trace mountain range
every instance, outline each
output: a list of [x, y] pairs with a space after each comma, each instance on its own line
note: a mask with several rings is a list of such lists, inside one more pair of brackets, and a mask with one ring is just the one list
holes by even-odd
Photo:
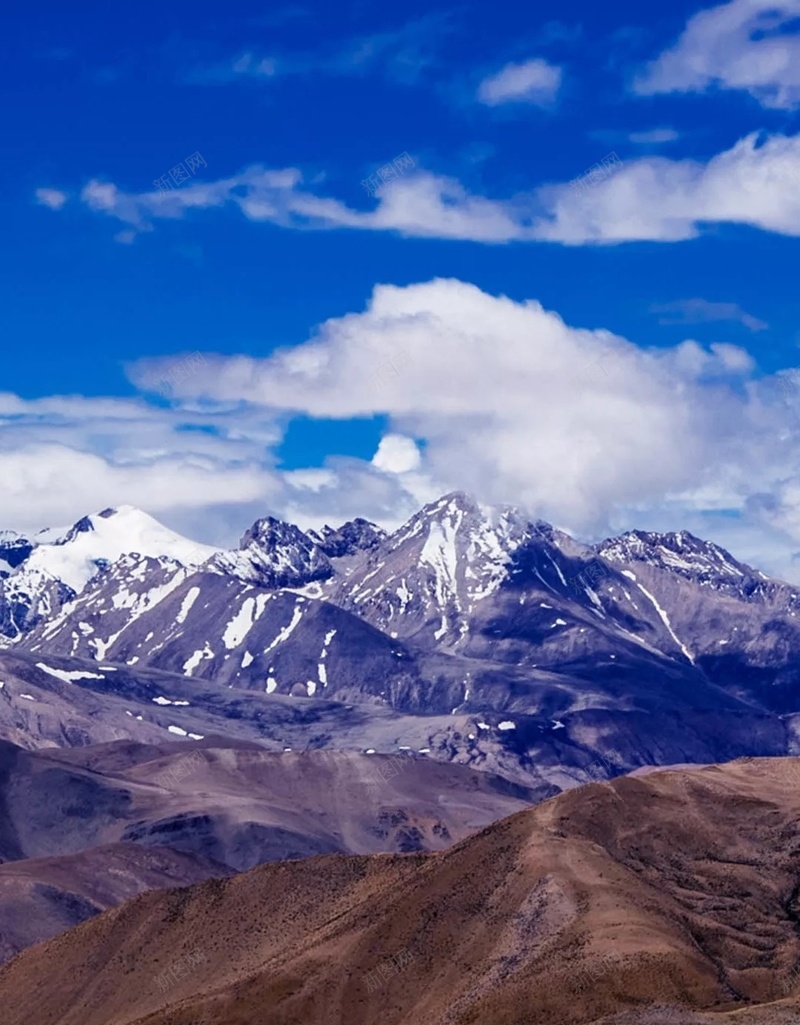
[[684, 532], [664, 534], [633, 532], [590, 546], [513, 508], [491, 508], [457, 492], [427, 505], [392, 534], [362, 519], [309, 532], [271, 517], [256, 521], [231, 552], [191, 543], [131, 506], [87, 516], [69, 529], [28, 536], [1, 534], [0, 736], [24, 747], [128, 739], [148, 743], [172, 738], [200, 739], [213, 732], [261, 742], [274, 749], [312, 747], [395, 753], [406, 750], [495, 772], [524, 784], [565, 787], [650, 764], [722, 761], [745, 755], [795, 753], [800, 709], [800, 598], [797, 589], [741, 563], [719, 546]]

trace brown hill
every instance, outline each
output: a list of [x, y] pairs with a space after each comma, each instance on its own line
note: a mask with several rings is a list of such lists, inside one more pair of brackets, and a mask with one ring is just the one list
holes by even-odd
[[265, 865], [244, 874], [179, 890], [145, 894], [21, 955], [0, 970], [0, 1004], [6, 1025], [322, 1025], [533, 1025], [715, 1023], [762, 1025], [795, 1022], [800, 1011], [800, 982], [793, 974], [800, 955], [797, 896], [800, 879], [800, 761], [762, 759], [590, 785], [503, 820], [440, 854], [337, 856]]
[[231, 874], [231, 869], [196, 855], [185, 854], [168, 848], [125, 843], [93, 848], [73, 854], [54, 857], [25, 859], [0, 865], [0, 962], [6, 961], [26, 947], [64, 931], [107, 909], [148, 890], [186, 885], [206, 879]]

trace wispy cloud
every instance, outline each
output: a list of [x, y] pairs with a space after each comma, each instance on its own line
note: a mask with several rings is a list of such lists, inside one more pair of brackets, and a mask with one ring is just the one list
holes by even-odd
[[681, 136], [675, 129], [664, 127], [650, 130], [630, 133], [627, 138], [633, 143], [637, 145], [662, 145], [677, 141]]
[[526, 103], [541, 106], [548, 106], [553, 102], [561, 85], [562, 69], [541, 58], [535, 58], [522, 63], [508, 63], [499, 71], [483, 79], [477, 90], [477, 97], [480, 102], [489, 106], [496, 106], [509, 103]]
[[41, 204], [53, 210], [60, 210], [68, 199], [68, 195], [60, 190], [49, 188], [40, 188], [35, 191], [35, 199]]
[[748, 92], [766, 107], [790, 109], [800, 105], [800, 40], [794, 22], [800, 14], [799, 0], [731, 0], [731, 2], [701, 11], [690, 18], [676, 44], [648, 65], [634, 83], [634, 90], [643, 95], [677, 92], [703, 92], [713, 87]]
[[394, 81], [413, 84], [435, 60], [442, 34], [447, 31], [449, 24], [447, 17], [439, 13], [411, 21], [395, 30], [363, 35], [333, 43], [320, 49], [305, 51], [267, 50], [256, 45], [246, 47], [227, 59], [196, 68], [189, 73], [188, 80], [193, 84], [209, 84], [250, 80], [270, 80], [288, 76], [317, 75], [354, 76], [378, 73]]
[[112, 183], [91, 179], [79, 197], [90, 210], [113, 217], [137, 232], [152, 231], [158, 219], [179, 219], [201, 210], [229, 206], [238, 208], [246, 218], [296, 229], [325, 230], [336, 228], [397, 232], [407, 237], [457, 239], [480, 242], [543, 241], [575, 245], [649, 241], [674, 242], [698, 237], [705, 225], [717, 223], [742, 224], [790, 236], [800, 236], [800, 136], [773, 135], [762, 141], [754, 133], [706, 162], [650, 156], [625, 161], [613, 174], [584, 191], [573, 188], [569, 182], [543, 185], [529, 193], [502, 200], [472, 193], [458, 180], [418, 169], [376, 191], [377, 206], [364, 210], [307, 188], [299, 168], [269, 169], [254, 165], [229, 178], [208, 182], [194, 182], [171, 192], [128, 193]]
[[562, 186], [544, 187], [537, 194], [547, 213], [534, 224], [537, 237], [570, 244], [603, 243], [630, 241], [680, 241], [696, 237], [710, 224], [740, 224], [791, 236], [800, 236], [800, 135], [759, 137], [755, 132], [706, 162], [650, 156], [626, 161], [610, 179], [599, 183], [588, 192], [572, 194]]
[[768, 324], [746, 312], [737, 303], [727, 302], [713, 302], [700, 298], [690, 298], [651, 306], [651, 312], [663, 314], [660, 318], [661, 324], [693, 324], [713, 322], [739, 322], [753, 332], [768, 329]]

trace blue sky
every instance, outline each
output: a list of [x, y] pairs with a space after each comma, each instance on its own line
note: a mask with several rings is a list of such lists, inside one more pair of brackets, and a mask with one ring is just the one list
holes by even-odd
[[[0, 448], [6, 526], [39, 526], [111, 504], [130, 502], [206, 540], [230, 540], [254, 513], [270, 510], [308, 523], [360, 513], [392, 523], [441, 489], [464, 486], [490, 501], [514, 501], [588, 537], [638, 525], [705, 532], [775, 572], [792, 576], [800, 537], [797, 389], [789, 370], [800, 362], [796, 266], [800, 231], [799, 2], [736, 1], [713, 8], [682, 2], [654, 11], [632, 3], [489, 6], [188, 4], [69, 10], [51, 3], [9, 13], [2, 42], [4, 160], [1, 334], [6, 346]], [[410, 367], [373, 388], [368, 381], [401, 349]], [[614, 372], [576, 386], [583, 368], [610, 351]], [[190, 175], [161, 193], [154, 183], [197, 153]], [[160, 395], [157, 383], [192, 351], [203, 353]], [[480, 338], [459, 320], [474, 290]], [[375, 286], [394, 286], [382, 307]], [[554, 313], [543, 320], [525, 302]]]

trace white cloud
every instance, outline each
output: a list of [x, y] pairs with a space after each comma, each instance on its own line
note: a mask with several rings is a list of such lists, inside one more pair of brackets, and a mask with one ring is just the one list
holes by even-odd
[[[643, 350], [609, 331], [573, 328], [532, 300], [521, 304], [451, 279], [404, 287], [378, 286], [366, 311], [325, 322], [310, 341], [265, 359], [209, 357], [207, 365], [178, 386], [186, 396], [203, 396], [219, 402], [280, 403], [284, 408], [320, 418], [388, 414], [391, 427], [369, 467], [356, 461], [329, 467], [336, 474], [315, 491], [316, 508], [342, 508], [346, 480], [351, 491], [345, 502], [351, 510], [365, 491], [371, 508], [412, 508], [417, 499], [458, 487], [488, 501], [508, 501], [583, 535], [598, 535], [637, 525], [667, 508], [674, 528], [720, 511], [732, 511], [740, 534], [749, 530], [753, 549], [774, 550], [773, 532], [782, 531], [784, 552], [800, 540], [800, 512], [785, 500], [786, 514], [779, 516], [751, 503], [754, 495], [782, 495], [786, 481], [800, 481], [800, 415], [770, 380], [758, 381], [752, 357], [738, 346], [687, 341], [670, 349]], [[373, 370], [399, 349], [408, 356], [401, 373], [387, 379], [381, 389], [367, 389]], [[134, 368], [133, 378], [144, 388], [158, 379], [160, 367], [150, 361]], [[308, 511], [299, 497], [292, 507]]]
[[800, 15], [800, 0], [733, 0], [725, 4], [701, 11], [691, 17], [677, 43], [652, 62], [634, 84], [635, 90], [644, 95], [675, 92], [703, 92], [714, 86], [724, 89], [746, 91], [767, 107], [790, 109], [800, 104], [800, 39], [791, 23]]
[[131, 241], [130, 231], [151, 231], [157, 219], [180, 219], [193, 211], [230, 206], [238, 207], [247, 219], [272, 223], [288, 228], [311, 230], [338, 228], [397, 232], [408, 237], [457, 239], [493, 243], [513, 241], [548, 241], [575, 245], [645, 240], [678, 241], [696, 237], [707, 223], [743, 224], [792, 236], [800, 235], [800, 135], [759, 137], [754, 133], [706, 162], [649, 156], [627, 161], [580, 190], [571, 183], [544, 185], [532, 192], [506, 201], [473, 194], [456, 180], [424, 171], [410, 172], [379, 191], [376, 208], [357, 211], [334, 198], [319, 196], [303, 187], [303, 174], [296, 168], [270, 170], [254, 165], [231, 177], [214, 182], [196, 182], [166, 193], [129, 194], [110, 183], [91, 180], [82, 191], [82, 201], [90, 210], [115, 218], [128, 226], [124, 241]]
[[561, 85], [562, 71], [560, 67], [551, 64], [545, 60], [537, 58], [521, 63], [509, 63], [498, 72], [486, 78], [480, 83], [477, 94], [479, 101], [485, 105], [494, 106], [511, 102], [521, 102], [544, 106], [549, 105], [555, 98]]
[[743, 224], [792, 236], [800, 235], [800, 136], [771, 135], [760, 144], [757, 134], [751, 134], [706, 163], [689, 160], [676, 161], [654, 156], [627, 162], [607, 178], [578, 192], [565, 186], [555, 186], [538, 192], [549, 213], [535, 224], [536, 237], [572, 244], [642, 240], [677, 241], [697, 237], [705, 224], [722, 223]]
[[275, 452], [283, 436], [276, 411], [233, 404], [184, 401], [169, 408], [151, 406], [142, 400], [55, 396], [29, 401], [9, 393], [0, 393], [0, 529], [31, 531], [50, 526], [66, 526], [90, 512], [123, 504], [137, 505], [190, 538], [230, 546], [253, 520], [268, 513], [283, 514], [308, 527], [363, 515], [396, 526], [421, 503], [437, 494], [423, 478], [417, 482], [409, 472], [400, 477], [362, 460], [332, 456], [327, 466], [280, 471]]
[[[228, 467], [214, 460], [155, 453], [134, 463], [119, 463], [90, 452], [75, 451], [65, 445], [29, 445], [18, 450], [0, 452], [0, 475], [4, 526], [28, 528], [33, 525], [70, 523], [86, 513], [112, 505], [128, 504], [141, 505], [156, 514], [215, 504], [239, 505], [269, 498], [269, 488], [254, 466]], [[208, 503], [212, 493], [218, 501]]]
[[381, 439], [378, 449], [372, 459], [372, 465], [386, 472], [400, 474], [417, 470], [422, 462], [419, 450], [413, 439], [399, 434], [387, 434]]
[[[262, 507], [282, 486], [271, 464], [263, 459], [264, 447], [279, 443], [282, 433], [268, 413], [227, 413], [221, 408], [205, 410], [155, 408], [142, 401], [56, 396], [27, 401], [9, 393], [0, 393], [0, 507], [3, 527], [24, 530], [69, 523], [92, 511], [119, 504], [139, 505], [175, 523], [211, 508], [223, 520], [226, 507], [230, 511], [255, 503]], [[238, 513], [232, 514], [239, 532]]]
[[68, 195], [60, 190], [49, 188], [40, 188], [35, 191], [36, 200], [41, 204], [48, 207], [53, 210], [60, 210], [68, 199]]
[[[171, 405], [155, 407], [142, 400], [57, 396], [31, 401], [0, 392], [0, 526], [25, 529], [72, 522], [89, 511], [125, 503], [139, 506], [196, 540], [230, 545], [256, 516], [271, 512], [310, 527], [363, 515], [392, 527], [423, 503], [452, 488], [466, 489], [485, 501], [508, 501], [587, 537], [637, 526], [692, 529], [711, 536], [773, 572], [798, 575], [789, 552], [800, 544], [800, 392], [791, 378], [760, 380], [749, 352], [731, 344], [702, 345], [689, 339], [674, 347], [644, 350], [605, 330], [575, 329], [535, 301], [515, 302], [458, 281], [438, 280], [406, 287], [378, 286], [366, 310], [327, 321], [305, 343], [277, 351], [267, 359], [205, 355], [190, 375], [177, 379]], [[288, 411], [319, 418], [385, 414], [390, 424], [371, 461], [332, 454], [321, 465], [282, 470], [276, 457]], [[176, 356], [134, 364], [130, 374], [141, 387], [157, 386]], [[399, 369], [373, 388], [375, 371], [400, 352]]]

